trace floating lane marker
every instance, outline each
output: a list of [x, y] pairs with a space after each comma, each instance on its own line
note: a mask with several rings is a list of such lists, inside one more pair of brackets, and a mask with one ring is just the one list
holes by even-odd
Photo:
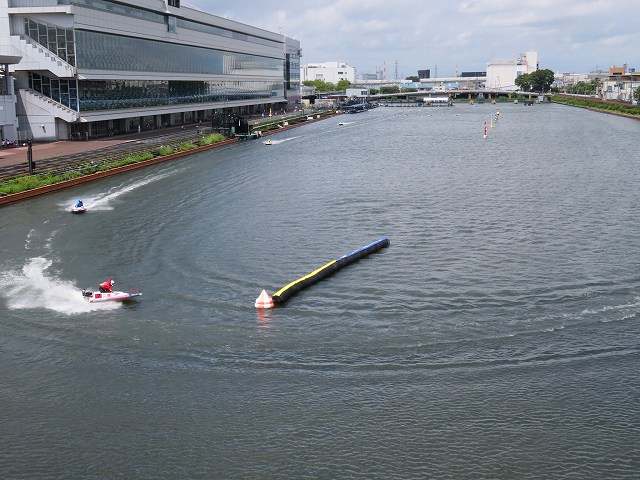
[[378, 240], [366, 246], [356, 250], [328, 263], [301, 278], [290, 283], [278, 290], [271, 298], [264, 289], [258, 298], [255, 303], [256, 308], [270, 308], [285, 303], [292, 296], [299, 291], [309, 286], [334, 273], [344, 267], [368, 255], [388, 246], [391, 243], [387, 237], [383, 237]]

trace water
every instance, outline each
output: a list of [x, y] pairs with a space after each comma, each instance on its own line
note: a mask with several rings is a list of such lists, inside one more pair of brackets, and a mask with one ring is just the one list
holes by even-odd
[[[387, 478], [636, 478], [640, 435], [638, 316], [640, 309], [640, 238], [637, 225], [639, 165], [635, 157], [639, 122], [561, 106], [498, 105], [501, 115], [485, 141], [481, 132], [497, 108], [487, 104], [436, 109], [384, 108], [315, 123], [272, 136], [273, 146], [253, 140], [23, 202], [0, 209], [0, 405], [2, 409], [0, 471], [1, 478]], [[389, 237], [391, 245], [292, 297], [284, 307], [260, 313], [252, 305], [262, 289], [272, 292], [340, 256], [383, 237]], [[116, 279], [116, 288], [144, 292], [139, 302], [124, 305], [87, 304], [79, 292], [109, 277]], [[90, 211], [77, 217], [66, 211], [77, 198], [83, 198]]]

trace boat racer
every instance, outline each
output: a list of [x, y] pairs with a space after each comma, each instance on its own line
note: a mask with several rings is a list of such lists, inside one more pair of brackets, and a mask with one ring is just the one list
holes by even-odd
[[99, 288], [100, 292], [105, 293], [110, 293], [113, 291], [112, 288], [115, 282], [111, 279], [108, 279], [108, 280], [99, 284]]

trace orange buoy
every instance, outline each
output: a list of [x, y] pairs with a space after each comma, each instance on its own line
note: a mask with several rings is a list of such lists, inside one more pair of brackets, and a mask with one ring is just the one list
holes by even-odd
[[255, 307], [261, 309], [266, 309], [273, 308], [274, 306], [274, 302], [272, 298], [266, 291], [267, 290], [262, 290], [261, 294], [259, 296], [256, 300], [255, 303]]

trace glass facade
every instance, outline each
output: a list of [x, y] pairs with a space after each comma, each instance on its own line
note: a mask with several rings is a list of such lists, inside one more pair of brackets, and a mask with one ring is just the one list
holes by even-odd
[[[26, 79], [30, 89], [86, 116], [81, 122], [71, 122], [70, 132], [94, 135], [111, 135], [115, 127], [121, 131], [130, 129], [129, 121], [138, 122], [147, 114], [149, 128], [157, 128], [161, 125], [182, 124], [219, 116], [230, 117], [230, 112], [256, 112], [264, 104], [284, 104], [299, 85], [300, 75], [299, 41], [297, 49], [287, 45], [287, 38], [265, 31], [265, 38], [249, 34], [244, 31], [261, 34], [259, 30], [248, 30], [232, 22], [224, 27], [237, 27], [238, 31], [208, 24], [206, 14], [194, 20], [183, 18], [179, 0], [171, 1], [172, 10], [165, 12], [163, 2], [127, 2], [116, 0], [57, 0], [57, 4], [78, 6], [68, 13], [85, 16], [104, 12], [107, 24], [118, 22], [126, 17], [145, 22], [145, 26], [159, 32], [157, 24], [178, 35], [160, 39], [142, 38], [137, 29], [127, 31], [118, 29], [101, 32], [74, 22], [75, 28], [70, 28], [72, 17], [64, 19], [67, 29], [56, 25], [59, 14], [43, 17], [46, 21], [37, 18], [41, 12], [34, 10], [30, 17], [21, 17], [19, 27], [24, 27], [24, 37], [48, 50], [78, 69], [74, 78], [58, 78], [43, 57], [37, 68], [22, 72], [21, 86]], [[209, 39], [198, 46], [179, 43], [187, 31], [200, 32], [199, 38]], [[7, 73], [0, 64], [0, 94], [6, 90]], [[98, 117], [91, 113], [110, 111], [109, 119], [92, 121]], [[239, 50], [258, 53], [239, 53], [232, 47], [214, 48], [219, 45], [243, 45]], [[186, 78], [190, 80], [162, 80], [167, 78]], [[165, 114], [162, 107], [174, 107]], [[236, 42], [224, 41], [222, 37]], [[84, 79], [83, 74], [93, 79]]]
[[222, 81], [218, 82], [198, 81], [101, 80], [84, 80], [80, 81], [54, 78], [36, 73], [29, 72], [29, 87], [34, 90], [74, 110], [83, 112], [119, 109], [135, 109], [168, 105], [182, 105], [232, 101], [268, 99], [284, 95], [284, 82], [234, 81]]
[[95, 32], [76, 30], [76, 56], [78, 68], [111, 71], [157, 72], [214, 75], [232, 74], [237, 75], [254, 75], [283, 78], [282, 59], [257, 56], [156, 41], [137, 38], [125, 37]]
[[150, 107], [168, 105], [181, 105], [244, 100], [252, 100], [267, 99], [284, 95], [284, 85], [282, 81], [276, 82], [241, 81], [170, 81], [114, 80], [85, 80], [78, 82], [80, 111], [84, 112], [88, 111]]
[[52, 25], [39, 21], [28, 18], [24, 18], [24, 27], [25, 35], [44, 47], [71, 65], [75, 65], [75, 44], [74, 40], [73, 29], [68, 29]]
[[287, 81], [286, 86], [287, 90], [296, 90], [300, 88], [300, 56], [293, 54], [286, 54], [285, 67], [285, 77]]

